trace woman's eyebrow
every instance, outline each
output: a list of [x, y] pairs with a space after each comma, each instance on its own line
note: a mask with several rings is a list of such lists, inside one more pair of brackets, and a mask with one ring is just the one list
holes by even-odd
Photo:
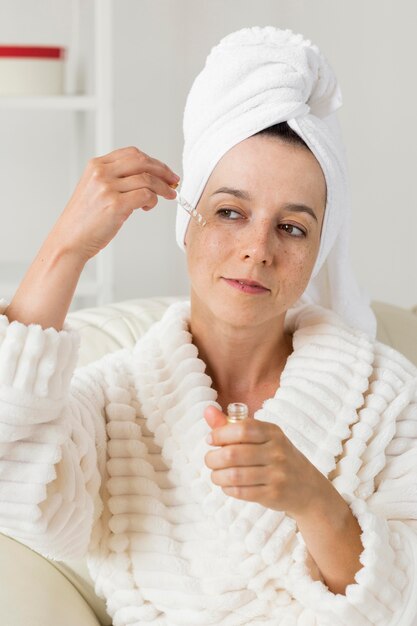
[[303, 204], [291, 203], [285, 203], [283, 206], [284, 210], [286, 210], [296, 212], [305, 212], [312, 216], [317, 223], [318, 223], [318, 219], [313, 209], [308, 206]]
[[[213, 196], [220, 193], [224, 193], [249, 201], [252, 199], [250, 194], [246, 191], [234, 188], [226, 187], [221, 187], [210, 195]], [[285, 203], [283, 206], [284, 210], [292, 211], [297, 212], [305, 212], [312, 216], [318, 224], [318, 219], [313, 209], [305, 204], [295, 203]]]
[[211, 196], [213, 196], [220, 193], [224, 193], [236, 196], [237, 197], [246, 200], [251, 200], [251, 197], [249, 193], [243, 190], [227, 187], [221, 187], [211, 194]]

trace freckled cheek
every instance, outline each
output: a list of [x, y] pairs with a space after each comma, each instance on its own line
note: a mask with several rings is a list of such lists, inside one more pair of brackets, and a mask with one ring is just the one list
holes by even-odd
[[201, 231], [191, 233], [190, 242], [188, 246], [188, 268], [191, 276], [196, 275], [200, 277], [205, 276], [209, 276], [216, 268], [220, 268], [222, 258], [225, 256], [225, 242], [223, 242], [208, 229], [207, 230], [201, 229]]
[[285, 272], [281, 283], [281, 287], [293, 291], [299, 291], [302, 293], [307, 285], [313, 269], [316, 257], [316, 253], [315, 249], [307, 250], [300, 249], [295, 251], [289, 252], [285, 255]]

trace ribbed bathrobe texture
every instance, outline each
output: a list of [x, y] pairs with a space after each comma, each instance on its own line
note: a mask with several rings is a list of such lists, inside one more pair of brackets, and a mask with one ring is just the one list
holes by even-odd
[[[173, 303], [132, 349], [122, 349], [84, 367], [75, 369], [80, 340], [78, 332], [66, 323], [62, 331], [0, 319], [0, 530], [53, 560], [75, 559], [86, 556], [97, 594], [105, 598], [115, 626], [197, 626], [202, 625], [225, 626], [412, 626], [417, 614], [417, 370], [402, 354], [345, 325], [333, 311], [311, 304], [287, 311], [285, 326], [293, 335], [293, 352], [288, 359], [275, 396], [266, 400], [254, 417], [278, 424], [297, 448], [331, 481], [348, 503], [362, 528], [362, 567], [344, 595], [335, 595], [321, 582], [311, 580], [306, 562], [307, 549], [294, 521], [283, 513], [224, 495], [220, 487], [213, 485], [203, 457], [211, 447], [204, 441], [209, 429], [202, 412], [217, 396], [189, 332], [190, 302]], [[8, 304], [1, 301], [0, 315]]]

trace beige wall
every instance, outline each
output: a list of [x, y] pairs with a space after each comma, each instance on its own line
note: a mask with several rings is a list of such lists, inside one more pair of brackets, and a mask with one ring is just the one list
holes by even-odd
[[[417, 161], [417, 119], [414, 113], [417, 91], [417, 82], [414, 61], [416, 51], [414, 27], [417, 22], [417, 7], [411, 0], [400, 3], [385, 0], [200, 0], [115, 0], [114, 5], [115, 66], [115, 147], [133, 144], [167, 163], [181, 175], [182, 114], [187, 92], [211, 48], [226, 34], [241, 27], [273, 25], [300, 32], [319, 46], [338, 74], [344, 100], [339, 115], [348, 152], [353, 209], [352, 258], [360, 282], [373, 298], [408, 307], [417, 305], [417, 202], [414, 184]], [[0, 115], [0, 208], [1, 212], [0, 259], [33, 254], [69, 196], [68, 157], [55, 142], [43, 139], [42, 125], [33, 118], [24, 121], [15, 113], [5, 121]], [[127, 222], [115, 241], [117, 299], [142, 296], [186, 293], [187, 285], [184, 257], [174, 242], [175, 204], [162, 199], [158, 208], [150, 213], [137, 212]], [[62, 15], [69, 8], [66, 0], [0, 0], [0, 40], [13, 37], [22, 41], [61, 43], [67, 35]], [[9, 213], [18, 214], [22, 205], [29, 207], [33, 224], [26, 233], [10, 225]], [[56, 124], [55, 137], [69, 132], [70, 122], [50, 116], [48, 123]], [[17, 188], [11, 181], [17, 172], [26, 185]]]

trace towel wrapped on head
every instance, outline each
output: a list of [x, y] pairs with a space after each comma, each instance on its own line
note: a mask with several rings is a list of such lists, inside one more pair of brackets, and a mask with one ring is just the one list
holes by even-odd
[[[352, 272], [349, 251], [350, 229], [350, 195], [347, 177], [346, 155], [337, 118], [335, 112], [342, 104], [341, 92], [334, 72], [316, 45], [289, 30], [268, 26], [244, 28], [226, 36], [210, 51], [203, 69], [196, 77], [187, 98], [184, 114], [183, 127], [184, 135], [182, 195], [195, 208], [213, 169], [226, 152], [241, 141], [268, 127], [284, 121], [304, 140], [321, 165], [327, 185], [327, 199], [319, 251], [309, 283], [299, 303], [312, 302], [333, 310], [349, 324], [364, 331], [374, 339], [376, 332], [376, 320], [369, 303], [369, 297], [362, 293]], [[176, 227], [177, 243], [183, 250], [189, 215], [178, 204]]]

